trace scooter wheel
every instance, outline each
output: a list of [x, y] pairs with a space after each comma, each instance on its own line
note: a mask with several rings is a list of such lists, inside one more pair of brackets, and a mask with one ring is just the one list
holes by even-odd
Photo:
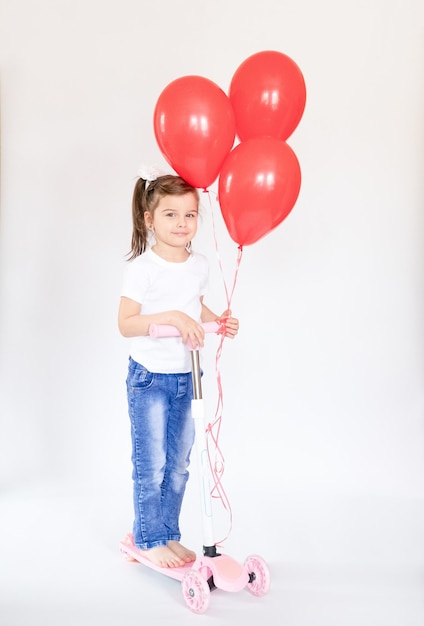
[[136, 559], [126, 552], [125, 549], [121, 548], [121, 554], [122, 554], [124, 559], [129, 562], [136, 562]]
[[245, 560], [244, 566], [249, 576], [249, 581], [246, 588], [254, 595], [259, 597], [264, 595], [268, 592], [270, 585], [270, 575], [268, 567], [263, 558], [257, 555], [251, 555]]
[[189, 570], [185, 575], [182, 581], [182, 590], [185, 601], [191, 611], [198, 614], [204, 613], [208, 608], [210, 600], [210, 589], [206, 580], [196, 570]]
[[134, 541], [132, 533], [128, 533], [124, 539], [120, 548], [120, 551], [126, 561], [133, 562], [137, 560], [129, 554], [126, 550], [124, 546], [128, 546], [130, 548], [134, 548]]

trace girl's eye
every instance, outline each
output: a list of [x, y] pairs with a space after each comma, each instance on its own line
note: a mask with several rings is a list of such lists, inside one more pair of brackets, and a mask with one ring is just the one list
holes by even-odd
[[[177, 213], [170, 211], [163, 214], [167, 217], [172, 218], [176, 218], [178, 217]], [[188, 219], [191, 219], [196, 218], [198, 214], [194, 212], [189, 212], [191, 213], [188, 213], [184, 216]]]

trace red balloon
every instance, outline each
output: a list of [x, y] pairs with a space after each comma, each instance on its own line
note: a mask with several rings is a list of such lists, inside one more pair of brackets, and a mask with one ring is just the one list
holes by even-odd
[[218, 186], [218, 197], [222, 214], [229, 233], [232, 239], [241, 246], [251, 244], [263, 237], [283, 221], [291, 211], [297, 199], [300, 190], [301, 174], [299, 163], [294, 152], [286, 142], [270, 137], [259, 137], [242, 142], [232, 150], [226, 159], [221, 170]]
[[248, 57], [239, 67], [233, 76], [229, 91], [229, 98], [234, 110], [236, 122], [236, 133], [241, 141], [255, 137], [270, 136], [285, 141], [293, 132], [297, 126], [303, 114], [306, 101], [306, 90], [303, 76], [299, 68], [293, 60], [285, 54], [275, 51], [263, 51]]
[[160, 95], [154, 111], [154, 130], [157, 142], [166, 160], [180, 176], [195, 187], [206, 189], [217, 178], [222, 164], [234, 144], [235, 134], [235, 123], [234, 114], [229, 98], [220, 87], [210, 80], [200, 76], [184, 76], [171, 82]]

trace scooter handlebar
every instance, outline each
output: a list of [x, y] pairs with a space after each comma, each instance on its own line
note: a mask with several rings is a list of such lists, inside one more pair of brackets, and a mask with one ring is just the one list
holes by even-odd
[[[180, 332], [176, 327], [172, 325], [156, 324], [151, 324], [149, 327], [149, 335], [154, 338], [167, 337], [174, 337], [181, 336]], [[201, 323], [205, 333], [217, 333], [221, 330], [221, 326], [218, 322], [215, 321], [211, 322]]]

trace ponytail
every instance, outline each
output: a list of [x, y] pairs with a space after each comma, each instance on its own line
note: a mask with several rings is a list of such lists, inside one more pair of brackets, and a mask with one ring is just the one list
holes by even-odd
[[141, 178], [138, 178], [134, 189], [132, 201], [132, 215], [133, 229], [131, 241], [131, 249], [128, 255], [128, 261], [132, 260], [141, 254], [146, 250], [148, 239], [148, 233], [144, 218], [145, 206], [145, 198], [147, 181]]

